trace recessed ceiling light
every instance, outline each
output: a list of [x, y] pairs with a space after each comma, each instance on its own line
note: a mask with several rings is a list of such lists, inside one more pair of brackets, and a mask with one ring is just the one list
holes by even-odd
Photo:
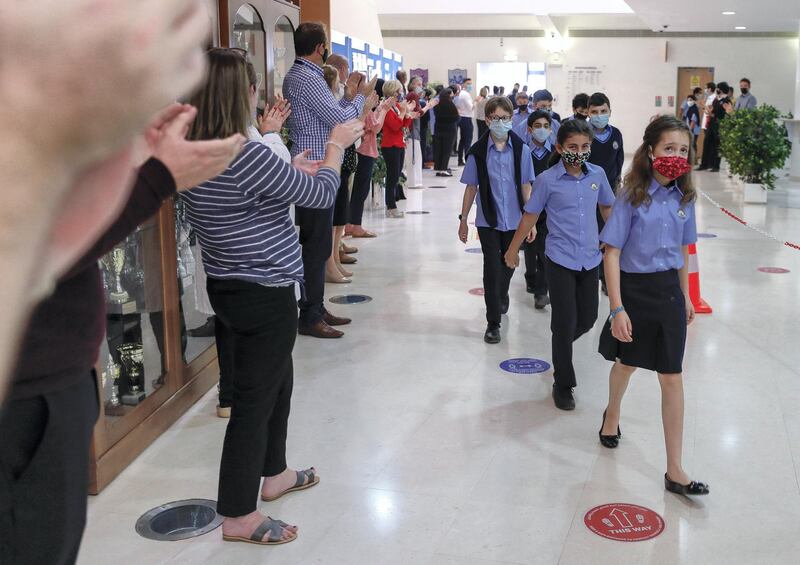
[[736, 26], [735, 29], [738, 30], [745, 30], [748, 28], [745, 26]]
[[728, 16], [734, 15], [737, 13], [734, 11], [723, 11], [722, 14]]

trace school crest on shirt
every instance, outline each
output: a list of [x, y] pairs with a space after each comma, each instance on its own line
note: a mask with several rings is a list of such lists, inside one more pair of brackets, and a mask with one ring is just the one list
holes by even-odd
[[677, 212], [678, 217], [682, 219], [686, 218], [686, 213], [683, 209], [679, 209]]
[[612, 146], [615, 151], [618, 150], [619, 150], [619, 143], [615, 140], [612, 145]]
[[591, 188], [594, 192], [595, 191], [599, 190], [599, 185], [596, 183], [592, 183]]

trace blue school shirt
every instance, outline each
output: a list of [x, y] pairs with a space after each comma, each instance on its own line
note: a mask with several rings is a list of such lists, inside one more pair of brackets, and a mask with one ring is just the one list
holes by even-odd
[[[522, 216], [515, 181], [514, 155], [510, 140], [506, 144], [503, 151], [497, 151], [493, 136], [489, 135], [486, 160], [491, 188], [491, 194], [495, 205], [497, 220], [495, 228], [499, 231], [515, 231], [519, 225]], [[532, 183], [535, 177], [531, 159], [526, 157], [530, 154], [530, 148], [523, 146], [520, 167], [522, 185]], [[479, 182], [478, 170], [474, 156], [470, 155], [464, 168], [460, 182], [467, 185], [478, 186]], [[477, 198], [477, 206], [476, 227], [490, 228], [484, 216], [480, 198]]]
[[601, 240], [610, 246], [621, 249], [620, 268], [625, 273], [651, 273], [681, 268], [684, 263], [682, 246], [695, 243], [697, 239], [695, 207], [694, 202], [681, 204], [683, 194], [674, 182], [668, 187], [663, 187], [653, 179], [648, 192], [652, 199], [651, 203], [633, 207], [622, 193], [615, 202], [611, 215], [600, 236]]
[[602, 257], [599, 247], [597, 216], [597, 204], [611, 206], [614, 202], [614, 194], [602, 168], [588, 163], [578, 179], [567, 173], [563, 161], [559, 161], [556, 165], [540, 174], [534, 182], [532, 197], [525, 206], [526, 213], [540, 214], [543, 210], [547, 212], [548, 234], [545, 245], [545, 254], [554, 262], [566, 268], [577, 271], [593, 269], [600, 264]]
[[[512, 124], [515, 129], [519, 124], [524, 123], [527, 128], [527, 120], [530, 115], [530, 111], [526, 111], [525, 113], [521, 113], [519, 108], [513, 111], [512, 120]], [[524, 139], [526, 139], [522, 136], [519, 136]]]

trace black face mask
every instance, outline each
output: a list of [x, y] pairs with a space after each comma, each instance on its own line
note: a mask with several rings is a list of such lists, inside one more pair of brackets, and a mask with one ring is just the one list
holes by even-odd
[[327, 61], [329, 54], [329, 52], [327, 48], [326, 47], [322, 55], [322, 60], [323, 64]]
[[740, 88], [741, 92], [743, 95], [747, 95], [749, 92], [749, 88]]
[[574, 119], [583, 120], [585, 121], [588, 120], [588, 115], [587, 115], [580, 113], [575, 113], [574, 118]]

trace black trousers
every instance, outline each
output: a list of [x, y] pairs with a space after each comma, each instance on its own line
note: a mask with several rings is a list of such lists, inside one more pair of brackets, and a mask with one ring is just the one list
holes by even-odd
[[449, 162], [451, 155], [451, 150], [456, 138], [456, 131], [445, 131], [440, 133], [437, 128], [434, 138], [434, 169], [437, 171], [447, 171], [449, 167]]
[[296, 220], [300, 228], [299, 241], [302, 246], [302, 254], [305, 284], [303, 296], [299, 302], [300, 312], [300, 325], [305, 326], [312, 326], [321, 320], [325, 311], [324, 305], [325, 269], [326, 263], [332, 252], [333, 239], [332, 235], [333, 221], [333, 208], [323, 209], [315, 209], [296, 207]]
[[427, 160], [428, 148], [427, 135], [428, 131], [428, 127], [427, 122], [424, 124], [420, 123], [420, 141], [421, 157], [423, 162], [423, 166]]
[[482, 137], [488, 130], [488, 126], [486, 124], [484, 120], [479, 119], [477, 122], [478, 134], [478, 138]]
[[505, 263], [504, 256], [513, 238], [515, 231], [499, 231], [495, 229], [478, 227], [479, 236], [483, 255], [483, 274], [484, 296], [486, 307], [486, 319], [489, 324], [501, 324], [501, 303], [508, 295], [510, 283], [515, 269], [508, 268]]
[[546, 269], [551, 305], [552, 356], [554, 369], [555, 385], [563, 387], [573, 387], [577, 386], [574, 368], [572, 363], [573, 343], [592, 328], [598, 317], [599, 298], [598, 291], [598, 268], [576, 271], [563, 267], [548, 258]]
[[548, 233], [546, 223], [537, 224], [537, 238], [531, 243], [525, 243], [523, 247], [524, 251], [526, 270], [525, 277], [527, 286], [532, 287], [534, 291], [534, 296], [539, 296], [548, 295], [548, 288], [546, 274], [546, 266], [545, 241]]
[[701, 162], [701, 167], [708, 168], [719, 168], [721, 160], [719, 152], [720, 140], [718, 126], [712, 125], [706, 129], [706, 131], [703, 148], [703, 154]]
[[385, 201], [387, 209], [396, 209], [396, 204], [399, 187], [399, 180], [403, 165], [404, 153], [404, 148], [394, 147], [384, 147], [382, 152], [386, 165], [386, 171]]
[[359, 154], [357, 167], [353, 183], [353, 188], [350, 203], [350, 212], [349, 223], [358, 226], [362, 225], [364, 206], [372, 185], [372, 176], [375, 162], [375, 158]]
[[218, 511], [222, 516], [234, 517], [249, 514], [256, 509], [262, 477], [278, 475], [286, 469], [286, 440], [293, 385], [292, 353], [297, 333], [297, 312], [293, 287], [267, 287], [254, 283], [233, 280], [229, 281], [209, 278], [207, 284], [210, 301], [229, 338], [224, 344], [228, 349], [218, 353], [232, 360], [233, 392], [232, 412], [226, 431], [221, 459], [218, 498]]
[[0, 529], [0, 563], [26, 565], [65, 565], [75, 563], [85, 525], [89, 474], [88, 469], [90, 440], [99, 411], [97, 385], [93, 370], [85, 370], [79, 383], [63, 390], [30, 398], [8, 400], [0, 412]]
[[459, 118], [459, 126], [460, 138], [458, 148], [458, 159], [460, 163], [464, 163], [464, 158], [472, 143], [474, 129], [472, 121], [472, 118], [464, 117]]

